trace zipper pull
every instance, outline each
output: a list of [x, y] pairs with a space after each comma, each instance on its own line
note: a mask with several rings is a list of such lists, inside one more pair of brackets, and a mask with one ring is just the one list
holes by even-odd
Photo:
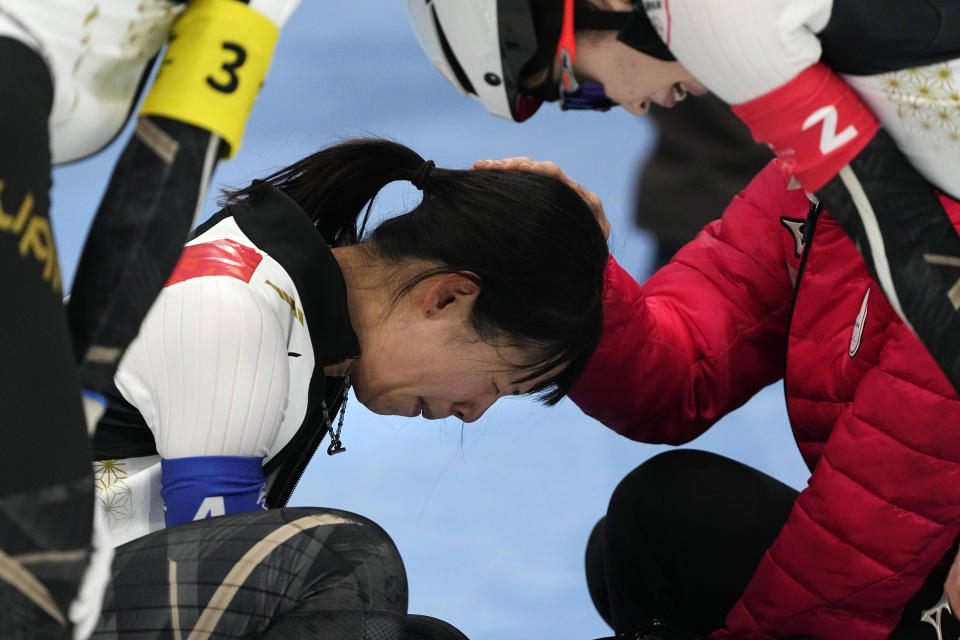
[[822, 206], [820, 202], [811, 203], [811, 204], [806, 221], [802, 229], [802, 241], [804, 246], [808, 246], [812, 238], [813, 230], [822, 209]]

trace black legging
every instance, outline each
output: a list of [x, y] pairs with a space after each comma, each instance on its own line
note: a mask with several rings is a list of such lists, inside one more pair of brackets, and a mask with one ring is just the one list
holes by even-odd
[[98, 640], [148, 638], [234, 638], [356, 640], [466, 640], [465, 636], [447, 623], [423, 616], [407, 616], [407, 582], [402, 560], [392, 540], [377, 524], [359, 515], [334, 509], [292, 508], [236, 514], [192, 522], [148, 535], [118, 547], [113, 567], [113, 578], [105, 598], [101, 618], [93, 637]]
[[[630, 632], [661, 619], [676, 631], [702, 637], [723, 626], [725, 617], [744, 591], [763, 554], [778, 535], [797, 496], [796, 490], [753, 468], [715, 454], [693, 450], [675, 450], [653, 457], [626, 476], [613, 493], [606, 517], [600, 519], [591, 534], [586, 551], [586, 573], [590, 594], [600, 615], [618, 633]], [[940, 598], [946, 569], [936, 570], [906, 607], [902, 620], [891, 638], [938, 640], [933, 626], [921, 620], [921, 612], [933, 606]], [[960, 625], [944, 611], [943, 639], [959, 637]]]
[[63, 306], [59, 267], [49, 219], [51, 172], [48, 125], [54, 90], [45, 63], [33, 50], [16, 40], [0, 36], [0, 181], [0, 351], [0, 398], [3, 444], [0, 448], [0, 608], [4, 613], [3, 638], [67, 637], [70, 632], [63, 621], [84, 570], [91, 533], [94, 500], [90, 450], [81, 404], [80, 387]]

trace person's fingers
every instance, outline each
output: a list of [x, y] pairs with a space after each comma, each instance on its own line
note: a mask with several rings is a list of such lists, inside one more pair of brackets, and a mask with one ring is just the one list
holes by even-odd
[[475, 162], [472, 166], [473, 169], [486, 169], [509, 170], [517, 170], [521, 163], [529, 163], [534, 162], [528, 157], [523, 156], [519, 157], [514, 157], [499, 159], [480, 160]]
[[527, 170], [536, 171], [542, 173], [547, 173], [553, 175], [559, 174], [564, 175], [557, 164], [551, 161], [535, 161], [529, 158], [516, 158]]
[[538, 173], [552, 177], [560, 180], [569, 186], [576, 188], [577, 183], [571, 179], [561, 170], [557, 164], [551, 161], [535, 161], [528, 159], [520, 159], [518, 170]]
[[604, 213], [602, 202], [597, 194], [584, 188], [578, 183], [567, 176], [556, 163], [549, 161], [535, 161], [528, 157], [520, 156], [494, 160], [483, 160], [475, 162], [472, 169], [481, 169], [512, 170], [538, 173], [552, 177], [561, 181], [576, 191], [592, 211], [600, 225], [605, 238], [609, 238], [610, 230], [610, 225]]

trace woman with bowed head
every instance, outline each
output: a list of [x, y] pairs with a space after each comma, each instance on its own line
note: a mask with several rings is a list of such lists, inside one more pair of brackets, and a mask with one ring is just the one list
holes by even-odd
[[[458, 637], [445, 623], [419, 619], [417, 632], [405, 625], [406, 581], [396, 548], [380, 527], [358, 515], [330, 509], [283, 509], [314, 452], [343, 453], [349, 440], [344, 428], [347, 392], [352, 387], [358, 401], [377, 414], [476, 421], [502, 395], [533, 394], [550, 406], [574, 384], [601, 338], [603, 273], [608, 257], [605, 233], [592, 208], [562, 179], [528, 172], [441, 169], [400, 144], [364, 138], [326, 148], [226, 196], [225, 207], [197, 229], [121, 364], [94, 442], [98, 498], [119, 556], [96, 637], [110, 638], [134, 628], [211, 630], [236, 636], [274, 629], [279, 637], [321, 628], [332, 637], [413, 637]], [[420, 204], [364, 233], [371, 204], [381, 188], [396, 180], [409, 180], [424, 193]], [[236, 581], [231, 566], [256, 566], [241, 591], [216, 586]], [[151, 587], [127, 590], [149, 574]], [[276, 554], [262, 551], [289, 537]], [[259, 553], [260, 564], [237, 561]], [[293, 581], [280, 588], [278, 572]], [[359, 615], [329, 614], [347, 608]], [[271, 605], [282, 591], [284, 605]]]
[[[402, 145], [383, 140], [354, 140], [318, 152], [226, 197], [227, 205], [197, 230], [115, 377], [116, 387], [95, 438], [99, 496], [117, 544], [158, 528], [209, 516], [285, 505], [308, 461], [321, 446], [331, 455], [345, 451], [342, 436], [347, 390], [352, 387], [359, 402], [378, 414], [475, 421], [502, 395], [535, 394], [548, 405], [558, 401], [581, 373], [600, 337], [603, 272], [607, 258], [606, 239], [595, 216], [576, 191], [556, 178], [524, 172], [440, 169]], [[383, 186], [397, 180], [410, 180], [423, 191], [422, 202], [410, 212], [388, 219], [364, 238], [367, 206]]]

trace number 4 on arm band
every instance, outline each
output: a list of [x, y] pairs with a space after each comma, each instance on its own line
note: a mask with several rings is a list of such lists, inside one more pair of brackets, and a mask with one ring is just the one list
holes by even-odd
[[164, 505], [165, 524], [169, 527], [186, 522], [233, 513], [267, 509], [265, 479], [262, 470], [262, 458], [230, 456], [199, 456], [194, 457], [163, 459], [161, 463], [162, 484], [161, 495]]
[[153, 85], [140, 110], [140, 116], [156, 115], [174, 119], [206, 129], [219, 135], [228, 145], [227, 157], [233, 157], [240, 146], [246, 121], [269, 67], [279, 30], [272, 21], [257, 11], [236, 0], [194, 0], [173, 25], [171, 39]]

